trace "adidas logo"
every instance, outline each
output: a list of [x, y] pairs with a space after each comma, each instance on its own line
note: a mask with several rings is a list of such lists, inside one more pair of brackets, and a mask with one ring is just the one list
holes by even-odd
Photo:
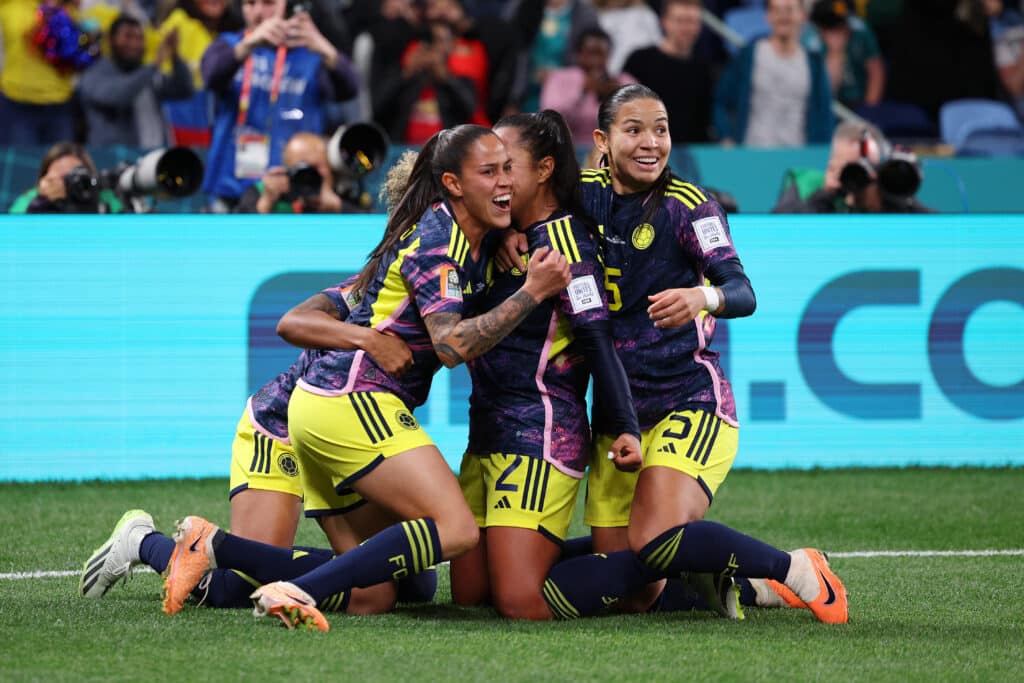
[[502, 497], [493, 507], [493, 509], [511, 509], [511, 505], [506, 495]]
[[658, 452], [676, 454], [677, 452], [675, 447], [673, 443], [669, 443], [658, 449]]

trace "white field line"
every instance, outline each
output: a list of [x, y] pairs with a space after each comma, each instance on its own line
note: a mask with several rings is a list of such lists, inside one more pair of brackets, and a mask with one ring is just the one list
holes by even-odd
[[[1004, 556], [1024, 556], [1024, 549], [989, 549], [987, 550], [908, 550], [886, 551], [827, 551], [829, 558], [886, 558], [909, 557], [981, 557]], [[80, 576], [82, 569], [75, 570], [44, 570], [21, 572], [0, 573], [0, 580], [16, 580]], [[153, 573], [149, 567], [137, 567], [132, 570], [141, 573]]]

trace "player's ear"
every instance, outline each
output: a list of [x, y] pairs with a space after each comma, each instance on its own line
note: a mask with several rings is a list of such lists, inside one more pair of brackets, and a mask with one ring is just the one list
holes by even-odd
[[608, 142], [608, 135], [599, 129], [595, 129], [592, 134], [594, 143], [595, 146], [602, 155], [606, 155], [609, 153]]
[[441, 183], [450, 196], [462, 198], [463, 192], [461, 189], [461, 184], [457, 175], [451, 172], [444, 172], [441, 177]]
[[552, 156], [549, 155], [544, 157], [537, 163], [538, 173], [538, 180], [542, 183], [547, 182], [551, 177], [554, 171], [555, 166], [555, 162]]

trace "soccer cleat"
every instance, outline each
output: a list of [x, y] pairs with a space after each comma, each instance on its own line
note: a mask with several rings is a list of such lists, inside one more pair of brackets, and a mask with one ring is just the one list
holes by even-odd
[[80, 594], [86, 597], [98, 599], [104, 596], [111, 587], [123, 578], [130, 575], [132, 566], [140, 564], [139, 551], [143, 538], [155, 530], [152, 518], [146, 511], [136, 509], [125, 512], [120, 519], [106, 542], [94, 551], [83, 565], [83, 570], [80, 580]]
[[185, 600], [198, 584], [205, 573], [216, 566], [212, 545], [213, 538], [219, 528], [204, 518], [196, 516], [189, 516], [178, 523], [174, 538], [176, 545], [164, 574], [164, 589], [163, 610], [165, 614], [172, 615], [181, 610]]
[[[787, 577], [787, 584], [819, 621], [826, 623], [839, 624], [848, 623], [848, 600], [845, 587], [837, 575], [831, 570], [824, 554], [814, 548], [805, 548], [791, 552], [792, 560], [790, 573]], [[814, 598], [803, 597], [814, 590]], [[808, 573], [814, 578], [808, 580]], [[794, 581], [790, 581], [790, 576], [794, 576]], [[799, 586], [794, 585], [799, 580]]]
[[[749, 579], [754, 587], [757, 598], [757, 607], [780, 607], [804, 608], [808, 606], [786, 586], [779, 582], [773, 580]], [[760, 588], [763, 584], [765, 589]]]
[[744, 616], [740, 600], [739, 589], [731, 576], [725, 576], [708, 573], [688, 573], [681, 577], [683, 581], [697, 592], [712, 611], [727, 619], [743, 620]]
[[257, 618], [270, 615], [278, 617], [288, 629], [300, 627], [310, 631], [329, 631], [329, 624], [321, 612], [316, 608], [314, 599], [303, 590], [289, 582], [277, 581], [260, 587], [250, 595], [254, 602], [253, 614]]

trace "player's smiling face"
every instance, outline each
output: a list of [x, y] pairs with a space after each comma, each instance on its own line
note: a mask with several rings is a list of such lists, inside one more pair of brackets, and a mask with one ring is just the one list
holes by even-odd
[[513, 193], [511, 205], [511, 215], [513, 220], [520, 228], [524, 229], [532, 222], [531, 217], [525, 215], [531, 207], [536, 194], [542, 182], [542, 174], [539, 166], [534, 160], [530, 152], [522, 143], [519, 129], [512, 126], [504, 126], [494, 130], [504, 143], [512, 161]]
[[458, 177], [446, 172], [442, 178], [453, 200], [453, 205], [461, 205], [462, 211], [457, 211], [460, 222], [467, 223], [466, 227], [473, 227], [483, 230], [509, 227], [511, 220], [511, 206], [513, 186], [511, 160], [505, 146], [495, 134], [485, 134], [472, 143], [462, 164]]
[[615, 191], [621, 194], [646, 190], [657, 180], [667, 164], [671, 149], [671, 138], [669, 133], [667, 112], [663, 103], [655, 99], [642, 98], [623, 103], [606, 135], [599, 130], [595, 134], [595, 142], [600, 150], [608, 156]]

